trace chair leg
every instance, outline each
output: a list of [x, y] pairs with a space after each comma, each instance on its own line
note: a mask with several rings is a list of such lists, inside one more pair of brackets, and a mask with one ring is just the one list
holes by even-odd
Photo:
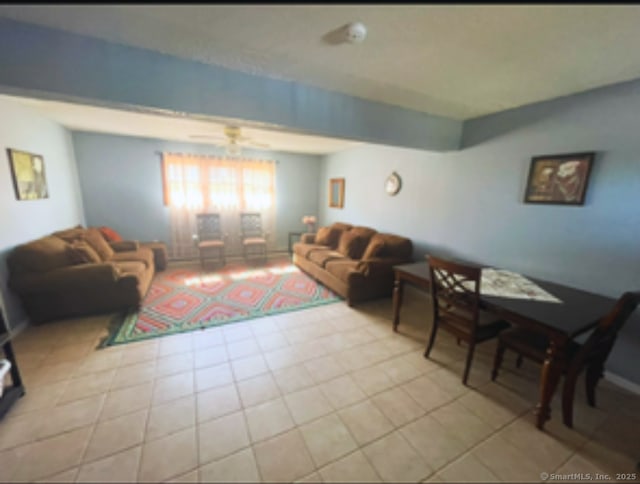
[[498, 343], [494, 357], [494, 362], [491, 377], [492, 381], [496, 381], [495, 380], [498, 374], [498, 371], [502, 363], [506, 347], [499, 338]]
[[429, 357], [431, 351], [434, 344], [437, 330], [437, 324], [434, 320], [429, 340], [427, 346], [425, 350], [424, 357], [427, 358]]
[[522, 354], [518, 354], [516, 362], [516, 368], [521, 368], [523, 363], [523, 358]]
[[603, 370], [603, 365], [600, 363], [595, 363], [588, 366], [586, 370], [586, 379], [585, 377], [587, 399], [588, 403], [591, 407], [595, 407], [596, 404], [595, 391], [596, 386], [599, 380], [602, 376]]
[[468, 376], [469, 376], [470, 369], [474, 354], [476, 342], [472, 340], [472, 341], [469, 342], [469, 348], [467, 356], [465, 368], [463, 376], [462, 381], [464, 385], [467, 385]]
[[579, 372], [570, 370], [566, 373], [562, 396], [562, 403], [563, 419], [564, 423], [567, 427], [572, 428], [573, 418], [573, 404], [575, 392], [575, 387]]

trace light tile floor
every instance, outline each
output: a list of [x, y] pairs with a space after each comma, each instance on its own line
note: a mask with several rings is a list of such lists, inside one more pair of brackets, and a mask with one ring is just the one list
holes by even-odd
[[97, 343], [106, 336], [108, 317], [90, 317], [31, 327], [16, 338], [15, 347], [28, 392], [0, 423], [0, 481], [85, 482], [200, 482], [268, 481], [333, 482], [542, 481], [544, 474], [601, 473], [623, 480], [619, 473], [634, 473], [640, 457], [640, 398], [603, 380], [598, 389], [598, 408], [587, 407], [583, 393], [577, 396], [574, 430], [561, 425], [558, 398], [554, 399], [553, 416], [542, 433], [535, 428], [532, 411], [537, 399], [538, 368], [529, 362], [516, 371], [513, 354], [505, 360], [504, 368], [495, 384], [489, 377], [495, 341], [479, 345], [467, 388], [460, 383], [465, 349], [444, 332], [439, 335], [430, 360], [422, 356], [430, 319], [428, 301], [421, 293], [408, 290], [399, 333], [392, 333], [390, 298], [351, 308], [341, 303], [189, 333], [96, 350]]

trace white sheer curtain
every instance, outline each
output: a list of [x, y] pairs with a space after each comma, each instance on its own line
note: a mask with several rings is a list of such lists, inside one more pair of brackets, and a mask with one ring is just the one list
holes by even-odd
[[198, 252], [193, 242], [193, 235], [197, 234], [196, 213], [220, 213], [223, 231], [229, 234], [226, 244], [226, 255], [241, 255], [240, 230], [240, 213], [248, 211], [261, 213], [263, 229], [271, 234], [267, 241], [269, 250], [275, 246], [275, 162], [268, 160], [230, 159], [214, 157], [183, 154], [163, 153], [163, 166], [164, 200], [170, 211], [171, 235], [170, 256], [177, 259], [197, 257]]

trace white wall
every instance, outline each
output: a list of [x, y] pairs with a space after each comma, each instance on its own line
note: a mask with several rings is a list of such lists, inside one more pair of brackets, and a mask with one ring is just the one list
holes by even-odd
[[[5, 262], [7, 253], [16, 245], [42, 236], [56, 230], [65, 228], [84, 222], [84, 218], [75, 161], [70, 133], [61, 126], [34, 113], [30, 109], [5, 99], [0, 99], [0, 158], [4, 158], [0, 163], [0, 246], [0, 303], [10, 324], [14, 328], [23, 322], [25, 317], [17, 298], [7, 286], [7, 270]], [[49, 199], [18, 201], [14, 192], [7, 148], [16, 149], [42, 155], [44, 162], [49, 194]]]

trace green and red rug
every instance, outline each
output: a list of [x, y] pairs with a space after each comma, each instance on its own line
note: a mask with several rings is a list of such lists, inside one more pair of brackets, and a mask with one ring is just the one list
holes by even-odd
[[302, 272], [290, 261], [269, 263], [261, 267], [249, 267], [242, 265], [229, 265], [217, 272], [204, 272], [195, 267], [172, 268], [157, 274], [143, 302], [142, 309], [118, 316], [113, 322], [111, 334], [105, 342], [106, 346], [120, 344], [189, 331], [336, 302], [341, 298]]

